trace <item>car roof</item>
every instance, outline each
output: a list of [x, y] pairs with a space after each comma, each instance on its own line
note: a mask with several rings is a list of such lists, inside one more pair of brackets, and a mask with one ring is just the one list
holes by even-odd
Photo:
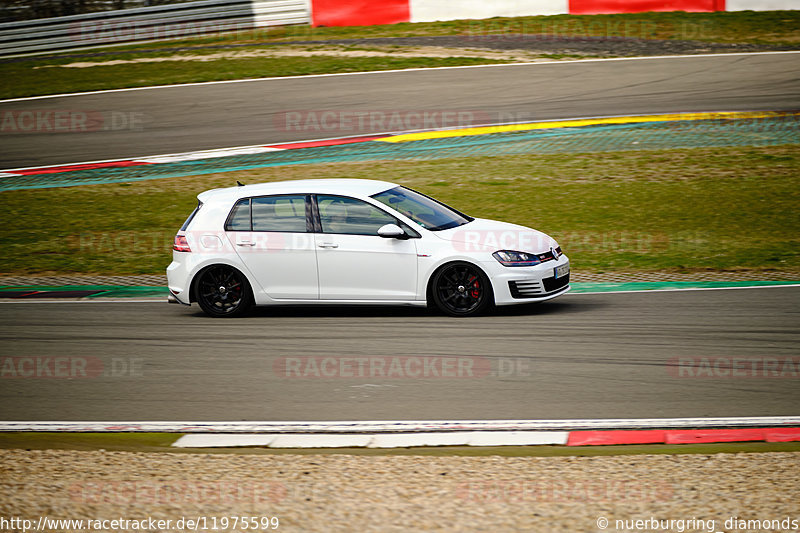
[[363, 179], [307, 179], [264, 183], [209, 190], [198, 195], [198, 199], [203, 203], [211, 201], [228, 201], [246, 197], [279, 194], [334, 194], [356, 196], [370, 196], [389, 189], [399, 186], [391, 182]]

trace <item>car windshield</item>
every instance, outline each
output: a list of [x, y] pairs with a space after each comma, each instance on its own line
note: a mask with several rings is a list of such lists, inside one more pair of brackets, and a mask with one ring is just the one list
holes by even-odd
[[422, 194], [404, 187], [397, 187], [371, 196], [376, 200], [390, 207], [406, 216], [424, 228], [430, 231], [436, 231], [448, 229], [460, 226], [472, 221], [472, 218], [453, 209], [444, 204]]

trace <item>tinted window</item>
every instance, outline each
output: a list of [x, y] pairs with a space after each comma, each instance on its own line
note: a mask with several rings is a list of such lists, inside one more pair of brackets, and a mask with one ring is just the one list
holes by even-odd
[[305, 195], [288, 195], [286, 196], [278, 196], [253, 198], [251, 203], [253, 231], [290, 232], [307, 232], [306, 211], [306, 200]]
[[333, 233], [377, 236], [379, 228], [387, 224], [396, 224], [397, 220], [376, 207], [357, 199], [336, 196], [318, 195], [317, 199], [323, 233]]
[[202, 203], [198, 203], [198, 205], [189, 216], [181, 227], [179, 231], [185, 231], [199, 210], [202, 206]]
[[443, 230], [463, 225], [473, 220], [473, 219], [425, 195], [404, 187], [398, 187], [372, 196], [375, 199], [408, 217], [423, 227], [431, 231]]
[[250, 199], [244, 199], [237, 202], [232, 211], [225, 229], [231, 231], [250, 231], [251, 227], [250, 214]]

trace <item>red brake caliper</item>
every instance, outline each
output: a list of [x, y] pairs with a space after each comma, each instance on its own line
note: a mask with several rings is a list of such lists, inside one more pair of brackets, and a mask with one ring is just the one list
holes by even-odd
[[471, 291], [470, 292], [471, 296], [476, 299], [479, 298], [480, 294], [480, 289], [479, 282], [477, 278], [473, 278], [472, 287], [473, 287]]

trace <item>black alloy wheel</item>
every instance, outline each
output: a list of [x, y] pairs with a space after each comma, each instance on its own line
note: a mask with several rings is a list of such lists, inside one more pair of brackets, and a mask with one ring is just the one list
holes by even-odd
[[207, 268], [200, 273], [195, 287], [195, 297], [198, 304], [205, 313], [213, 317], [231, 317], [240, 316], [249, 309], [252, 304], [252, 296], [249, 285], [243, 274], [234, 268], [226, 265], [214, 265]]
[[478, 267], [466, 262], [458, 262], [447, 265], [438, 271], [434, 277], [432, 285], [432, 294], [434, 302], [441, 311], [451, 316], [463, 317], [476, 315], [485, 310], [493, 301], [492, 289], [487, 277]]

